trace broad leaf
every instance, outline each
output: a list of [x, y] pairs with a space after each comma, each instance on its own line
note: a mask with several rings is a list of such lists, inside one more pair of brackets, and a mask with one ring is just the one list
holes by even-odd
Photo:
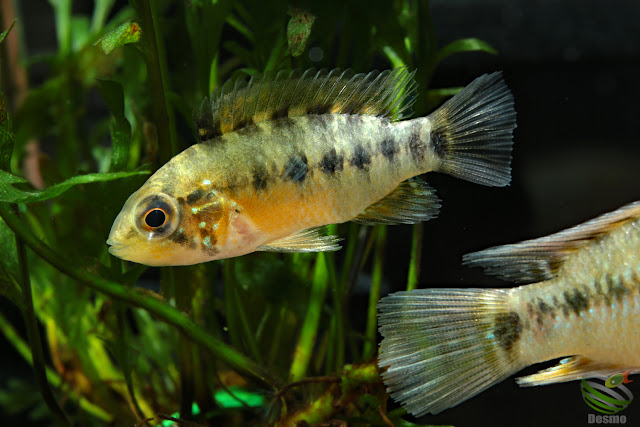
[[287, 30], [287, 36], [289, 51], [293, 57], [300, 56], [304, 51], [314, 22], [316, 18], [315, 16], [304, 10], [293, 8], [288, 12], [292, 16], [288, 23]]
[[115, 49], [123, 45], [138, 42], [141, 36], [141, 28], [136, 22], [130, 21], [132, 22], [125, 22], [114, 29], [108, 32], [95, 42], [94, 46], [100, 44], [100, 46], [107, 55]]

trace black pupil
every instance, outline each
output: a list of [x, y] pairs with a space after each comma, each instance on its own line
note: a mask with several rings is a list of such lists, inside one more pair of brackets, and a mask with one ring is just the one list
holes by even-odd
[[154, 209], [147, 214], [145, 218], [145, 222], [148, 226], [152, 228], [156, 228], [161, 226], [165, 223], [166, 217], [165, 213], [159, 209]]

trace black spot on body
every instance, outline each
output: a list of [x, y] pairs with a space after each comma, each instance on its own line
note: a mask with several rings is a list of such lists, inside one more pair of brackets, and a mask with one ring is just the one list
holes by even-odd
[[307, 110], [307, 114], [312, 115], [321, 115], [328, 114], [331, 109], [332, 105], [330, 104], [321, 104], [314, 106], [311, 107]]
[[350, 164], [356, 167], [361, 170], [363, 169], [371, 163], [371, 155], [366, 151], [362, 145], [356, 145], [354, 149], [354, 154], [350, 161]]
[[567, 306], [567, 310], [562, 309], [566, 316], [568, 313], [568, 309], [570, 309], [577, 315], [582, 311], [587, 309], [589, 305], [589, 301], [585, 294], [576, 289], [573, 293], [568, 292], [564, 292], [563, 295]]
[[514, 312], [499, 314], [495, 319], [494, 336], [502, 348], [506, 351], [510, 351], [519, 338], [522, 330], [522, 326], [519, 315]]
[[196, 189], [191, 193], [187, 196], [186, 200], [187, 204], [192, 205], [196, 203], [198, 201], [203, 197], [204, 197], [206, 193], [202, 190], [200, 189]]
[[329, 152], [324, 155], [320, 163], [320, 167], [322, 168], [323, 172], [329, 174], [333, 174], [337, 171], [343, 170], [344, 165], [343, 164], [344, 160], [344, 156], [338, 156], [334, 147]]
[[252, 175], [253, 179], [252, 183], [255, 190], [263, 190], [267, 188], [268, 184], [268, 173], [265, 167], [259, 164], [253, 171]]
[[615, 277], [607, 276], [607, 282], [609, 286], [608, 293], [610, 297], [609, 300], [614, 299], [620, 302], [630, 291], [622, 282], [619, 277]]
[[542, 314], [546, 314], [550, 312], [551, 312], [551, 307], [541, 300], [538, 300], [538, 311]]
[[309, 170], [307, 156], [303, 153], [292, 156], [289, 160], [286, 166], [283, 174], [283, 178], [288, 178], [295, 182], [300, 183], [304, 182], [307, 176]]
[[410, 135], [409, 140], [409, 146], [410, 152], [412, 156], [417, 162], [421, 162], [425, 159], [426, 155], [426, 146], [421, 140], [419, 132], [415, 132]]
[[435, 132], [431, 134], [430, 140], [435, 153], [440, 157], [445, 157], [447, 153], [447, 141], [444, 135]]
[[249, 117], [234, 123], [234, 130], [242, 129], [252, 125], [253, 124], [253, 120], [252, 117]]
[[394, 160], [395, 154], [399, 151], [394, 140], [389, 138], [385, 138], [381, 144], [380, 149], [384, 157], [390, 162]]
[[274, 120], [280, 119], [288, 117], [289, 106], [284, 106], [286, 107], [281, 108], [278, 110], [273, 111], [270, 118]]
[[188, 237], [183, 233], [179, 232], [176, 232], [169, 238], [173, 241], [178, 244], [182, 246], [190, 246], [191, 248], [195, 248], [195, 243]]

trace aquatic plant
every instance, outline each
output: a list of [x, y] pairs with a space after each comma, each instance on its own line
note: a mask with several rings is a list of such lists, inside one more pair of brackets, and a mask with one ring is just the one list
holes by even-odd
[[[133, 0], [116, 9], [114, 0], [96, 0], [90, 16], [72, 14], [72, 0], [51, 0], [56, 26], [58, 51], [8, 64], [9, 78], [21, 82], [32, 64], [46, 64], [51, 71], [46, 81], [32, 89], [20, 84], [0, 105], [0, 295], [19, 309], [24, 318], [26, 337], [0, 312], [0, 330], [21, 357], [33, 367], [37, 384], [18, 377], [2, 387], [0, 401], [3, 410], [66, 424], [191, 425], [295, 425], [301, 421], [312, 425], [338, 419], [353, 425], [413, 425], [401, 419], [402, 409], [387, 411], [387, 398], [375, 361], [377, 350], [376, 304], [380, 296], [388, 229], [348, 224], [333, 227], [332, 233], [346, 237], [342, 252], [288, 255], [263, 253], [188, 267], [151, 268], [125, 263], [109, 255], [105, 242], [112, 222], [126, 198], [154, 169], [197, 140], [190, 114], [205, 96], [230, 77], [295, 68], [352, 68], [359, 72], [406, 65], [419, 70], [420, 95], [414, 109], [424, 115], [457, 88], [426, 90], [437, 63], [452, 54], [471, 50], [494, 51], [487, 44], [475, 39], [460, 40], [443, 47], [437, 45], [427, 1], [406, 0], [384, 1], [362, 8], [331, 0], [306, 10], [288, 7], [285, 1], [186, 0], [182, 2]], [[413, 227], [406, 289], [415, 289], [419, 276], [422, 224]], [[368, 282], [368, 300], [364, 312], [349, 313], [357, 280]], [[20, 46], [8, 39], [9, 27], [0, 38], [9, 51]], [[94, 106], [99, 95], [104, 107]]]

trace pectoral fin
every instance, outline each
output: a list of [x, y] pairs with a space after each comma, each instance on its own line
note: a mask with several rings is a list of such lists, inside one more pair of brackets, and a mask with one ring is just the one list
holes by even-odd
[[326, 227], [318, 227], [304, 230], [287, 237], [273, 241], [256, 249], [260, 251], [283, 252], [293, 253], [296, 252], [313, 252], [334, 251], [340, 249], [340, 245], [336, 244], [342, 239], [335, 236], [328, 236], [320, 235]]

